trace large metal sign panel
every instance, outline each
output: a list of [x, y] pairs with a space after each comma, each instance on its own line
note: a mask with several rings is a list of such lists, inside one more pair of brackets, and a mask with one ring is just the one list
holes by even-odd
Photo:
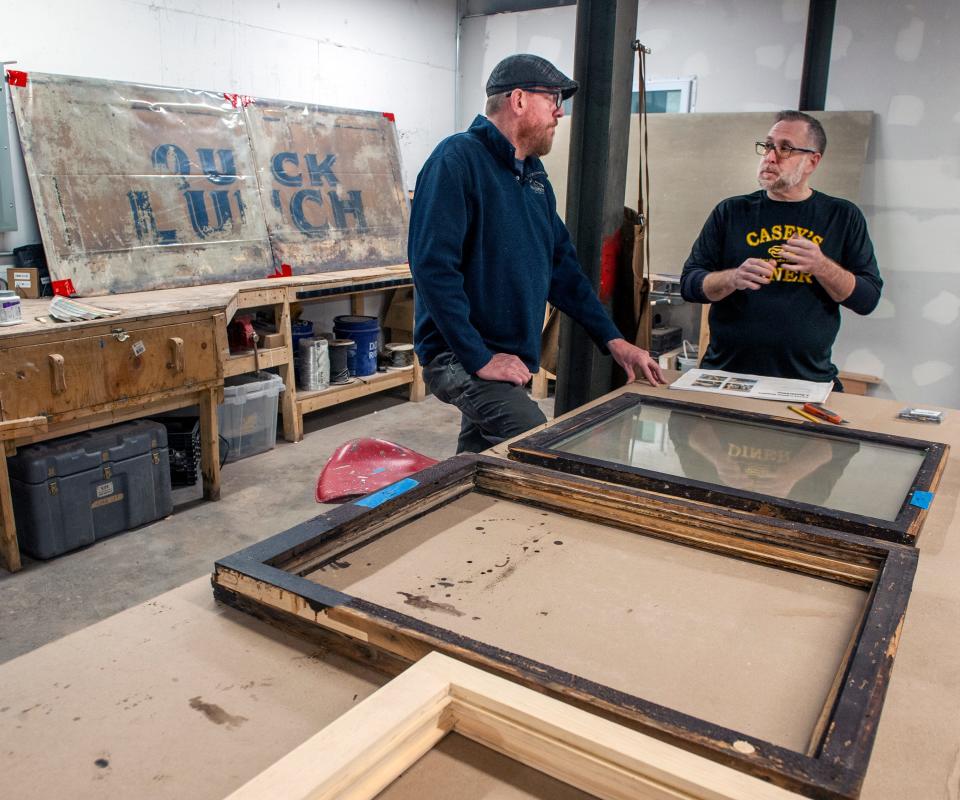
[[0, 232], [17, 230], [17, 219], [12, 177], [10, 143], [8, 127], [7, 87], [0, 72]]
[[408, 209], [402, 186], [398, 144], [393, 121], [380, 113], [321, 108], [183, 89], [32, 73], [24, 86], [11, 87], [27, 171], [53, 280], [71, 279], [82, 296], [267, 277], [283, 262], [301, 274], [405, 262]]
[[25, 87], [11, 87], [25, 161], [52, 279], [71, 279], [80, 294], [98, 294], [180, 286], [262, 277], [270, 271], [270, 253], [244, 115], [222, 96], [206, 92], [31, 73]]
[[275, 262], [291, 264], [299, 272], [316, 272], [356, 265], [373, 266], [406, 262], [408, 206], [403, 187], [396, 128], [391, 116], [380, 113], [350, 110], [257, 99], [245, 107], [257, 167], [266, 222]]

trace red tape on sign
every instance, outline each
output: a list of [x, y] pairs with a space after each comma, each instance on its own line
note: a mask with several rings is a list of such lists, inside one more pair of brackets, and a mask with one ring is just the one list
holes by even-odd
[[24, 87], [27, 85], [28, 79], [28, 73], [23, 71], [13, 70], [8, 70], [7, 73], [8, 77], [8, 81], [11, 86]]
[[395, 114], [391, 112], [382, 112], [382, 116], [390, 121], [395, 123]]
[[65, 279], [58, 281], [53, 281], [51, 285], [53, 293], [60, 296], [69, 297], [77, 293], [71, 279]]
[[233, 93], [224, 93], [224, 98], [233, 105], [234, 108], [245, 107], [255, 102], [255, 97]]
[[288, 264], [282, 263], [279, 269], [275, 269], [274, 273], [267, 276], [269, 278], [273, 278], [288, 277], [292, 276], [292, 267]]

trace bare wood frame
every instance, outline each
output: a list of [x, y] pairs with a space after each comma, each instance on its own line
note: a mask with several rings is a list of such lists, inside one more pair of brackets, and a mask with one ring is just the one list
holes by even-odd
[[[933, 492], [939, 483], [949, 450], [949, 445], [884, 434], [805, 422], [787, 421], [763, 414], [645, 396], [627, 392], [508, 445], [510, 458], [575, 474], [796, 522], [875, 537], [906, 544], [914, 544], [927, 514], [926, 506], [913, 504], [914, 492]], [[650, 406], [765, 426], [787, 431], [806, 430], [817, 435], [848, 441], [873, 443], [912, 450], [923, 454], [923, 461], [902, 503], [895, 519], [891, 521], [696, 480], [567, 452], [558, 448], [558, 443], [570, 436], [584, 431], [624, 411], [639, 406]]]
[[[212, 579], [216, 598], [247, 612], [311, 635], [351, 656], [367, 658], [389, 670], [437, 650], [496, 671], [702, 755], [814, 797], [856, 798], [867, 766], [916, 567], [915, 549], [869, 538], [742, 514], [483, 456], [460, 455], [357, 502], [347, 504], [217, 562]], [[503, 498], [725, 555], [859, 587], [867, 594], [863, 617], [837, 674], [805, 752], [776, 745], [617, 690], [306, 579], [305, 575], [340, 559], [422, 515], [472, 491]]]
[[435, 652], [428, 655], [231, 794], [227, 800], [367, 800], [374, 797], [452, 731], [604, 800], [788, 800], [798, 795], [601, 718]]

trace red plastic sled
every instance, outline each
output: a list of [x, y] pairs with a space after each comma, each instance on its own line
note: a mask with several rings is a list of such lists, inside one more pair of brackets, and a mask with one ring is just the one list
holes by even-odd
[[386, 486], [415, 472], [438, 463], [436, 460], [389, 441], [372, 438], [352, 439], [339, 447], [332, 455], [318, 477], [315, 496], [318, 503], [329, 503], [342, 502], [359, 497]]

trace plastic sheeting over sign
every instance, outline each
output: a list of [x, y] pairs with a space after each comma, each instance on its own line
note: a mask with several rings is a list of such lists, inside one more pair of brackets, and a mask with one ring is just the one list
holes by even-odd
[[264, 276], [271, 254], [258, 193], [253, 159], [242, 111], [234, 108], [221, 94], [31, 73], [26, 87], [11, 89], [29, 178], [52, 279], [71, 279], [79, 293], [86, 295], [190, 285]]
[[313, 272], [353, 265], [375, 266], [405, 262], [408, 208], [404, 192], [395, 124], [381, 113], [345, 110], [259, 99], [245, 108], [257, 166], [265, 215], [275, 262], [292, 264], [297, 272]]
[[407, 206], [402, 187], [395, 126], [379, 114], [247, 99], [241, 103], [219, 93], [31, 73], [25, 86], [11, 89], [28, 173], [51, 274], [55, 280], [70, 278], [82, 296], [266, 277], [283, 262], [300, 274], [405, 261]]

